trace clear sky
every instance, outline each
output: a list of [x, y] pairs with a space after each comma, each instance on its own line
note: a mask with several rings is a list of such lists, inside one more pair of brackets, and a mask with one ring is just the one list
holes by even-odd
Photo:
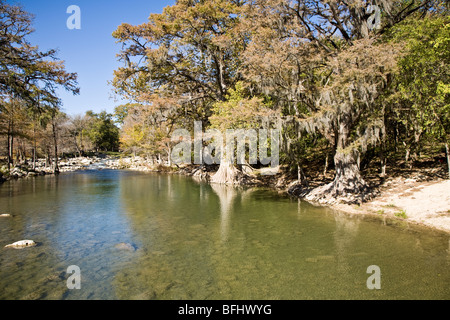
[[[116, 54], [120, 51], [121, 45], [115, 43], [112, 33], [120, 24], [125, 22], [135, 25], [146, 22], [151, 13], [161, 13], [164, 7], [175, 4], [175, 0], [54, 0], [7, 0], [8, 4], [20, 4], [29, 12], [35, 15], [34, 26], [35, 32], [28, 38], [33, 45], [38, 45], [42, 51], [50, 49], [58, 49], [57, 57], [65, 62], [67, 72], [78, 72], [78, 81], [81, 92], [77, 97], [61, 89], [58, 94], [62, 100], [62, 110], [70, 115], [81, 114], [88, 110], [113, 112], [115, 106], [124, 103], [124, 101], [117, 101], [112, 95], [112, 88], [106, 83], [113, 79], [113, 71], [121, 64], [117, 61]], [[71, 14], [65, 13], [70, 5], [77, 5], [81, 10], [81, 30], [69, 30], [66, 23]]]

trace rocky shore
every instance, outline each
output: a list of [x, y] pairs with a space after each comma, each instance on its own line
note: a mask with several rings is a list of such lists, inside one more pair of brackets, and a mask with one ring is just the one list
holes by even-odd
[[[111, 170], [125, 169], [146, 172], [158, 171], [155, 166], [148, 164], [144, 158], [138, 157], [109, 157], [96, 156], [92, 157], [82, 157], [67, 159], [59, 159], [59, 173], [71, 172], [85, 170], [94, 170], [113, 169]], [[10, 180], [24, 178], [48, 175], [54, 174], [54, 170], [52, 166], [47, 166], [44, 159], [39, 159], [33, 168], [31, 164], [21, 164], [17, 165], [8, 171], [7, 166], [3, 165], [0, 169], [0, 183]]]

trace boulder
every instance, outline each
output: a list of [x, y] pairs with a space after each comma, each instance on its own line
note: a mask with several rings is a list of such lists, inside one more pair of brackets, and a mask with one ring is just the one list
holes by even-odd
[[132, 252], [136, 251], [136, 247], [133, 245], [129, 243], [120, 243], [115, 245], [115, 248], [119, 250], [130, 251]]
[[21, 240], [23, 241], [19, 241], [12, 244], [6, 245], [5, 248], [24, 249], [22, 248], [32, 247], [36, 246], [36, 243], [32, 240]]

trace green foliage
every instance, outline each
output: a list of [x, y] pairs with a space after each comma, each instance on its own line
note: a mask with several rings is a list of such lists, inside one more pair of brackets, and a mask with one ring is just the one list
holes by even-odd
[[91, 119], [88, 128], [86, 129], [86, 133], [92, 141], [94, 145], [97, 150], [108, 151], [118, 151], [119, 145], [119, 129], [115, 126], [111, 115], [104, 111], [98, 114], [93, 113], [91, 110], [86, 113]]
[[249, 98], [249, 94], [245, 88], [243, 82], [237, 82], [234, 88], [229, 89], [224, 101], [220, 101], [215, 103], [212, 108], [212, 116], [210, 117], [211, 127], [224, 131], [228, 129], [247, 129], [251, 128], [256, 129], [261, 128], [262, 118], [268, 115], [271, 105], [270, 99], [256, 98], [258, 97]]
[[1, 166], [0, 169], [0, 179], [1, 177], [1, 176], [5, 176], [9, 174], [9, 171], [7, 166]]
[[449, 87], [450, 79], [450, 18], [443, 16], [428, 16], [423, 19], [409, 19], [393, 28], [389, 36], [392, 41], [403, 43], [405, 47], [404, 54], [398, 63], [399, 69], [394, 80], [395, 89], [388, 98], [388, 102], [394, 104], [400, 121], [405, 125], [407, 131], [422, 132], [431, 138], [442, 141], [448, 141], [450, 133], [450, 91]]
[[130, 103], [123, 105], [122, 105], [115, 107], [114, 114], [115, 122], [120, 125], [123, 125], [126, 118], [128, 114], [129, 109], [132, 107], [132, 104], [128, 104]]
[[401, 210], [401, 211], [394, 214], [397, 217], [401, 218], [406, 219], [408, 218], [406, 214], [406, 211], [405, 210]]

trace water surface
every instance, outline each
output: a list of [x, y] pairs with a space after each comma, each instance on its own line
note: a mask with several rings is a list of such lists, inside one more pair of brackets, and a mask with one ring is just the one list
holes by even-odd
[[[243, 189], [199, 183], [187, 177], [104, 170], [88, 171], [7, 182], [0, 186], [0, 213], [10, 213], [14, 218], [0, 218], [0, 299], [296, 299], [450, 299], [450, 260], [449, 236], [404, 225], [386, 225], [381, 221], [369, 221], [279, 195], [274, 191], [263, 189]], [[68, 290], [66, 283], [69, 276], [66, 271], [70, 265], [80, 266], [82, 278], [80, 290]], [[377, 265], [381, 270], [381, 290], [367, 289], [367, 267]], [[18, 250], [2, 248], [7, 244], [30, 238], [38, 243], [37, 247]], [[130, 244], [136, 250], [121, 250], [115, 247], [120, 243]]]

